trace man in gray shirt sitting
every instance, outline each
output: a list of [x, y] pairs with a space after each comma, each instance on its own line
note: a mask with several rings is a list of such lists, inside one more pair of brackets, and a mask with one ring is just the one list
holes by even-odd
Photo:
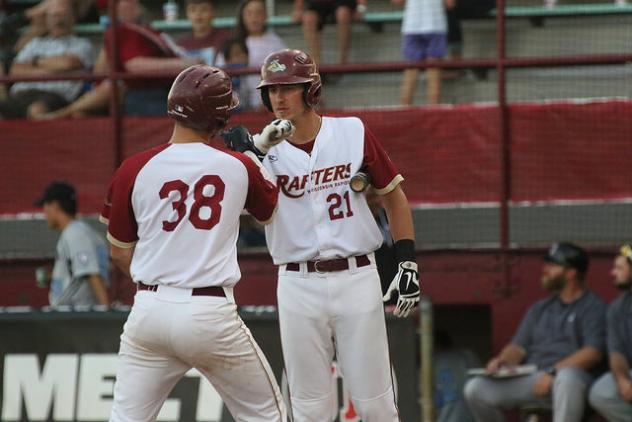
[[[486, 368], [489, 375], [470, 379], [464, 387], [464, 395], [475, 420], [479, 422], [505, 421], [503, 410], [528, 404], [553, 403], [553, 422], [579, 422], [583, 416], [587, 391], [605, 352], [605, 322], [606, 304], [585, 287], [584, 277], [588, 267], [588, 258], [586, 252], [577, 246], [570, 243], [553, 244], [546, 257], [542, 272], [542, 286], [552, 293], [548, 298], [538, 301], [529, 309], [510, 344], [504, 347], [499, 355], [489, 361]], [[493, 374], [501, 367], [522, 364], [535, 364], [538, 369], [534, 374], [510, 378], [494, 378]]]
[[615, 287], [623, 291], [621, 295], [610, 304], [607, 315], [607, 340], [610, 370], [595, 382], [590, 391], [589, 402], [596, 410], [610, 422], [627, 422], [632, 421], [632, 372], [630, 368], [632, 364], [632, 256], [632, 245], [623, 245], [620, 250], [620, 254], [615, 258], [611, 274], [614, 278]]
[[77, 204], [75, 190], [73, 186], [63, 182], [53, 182], [45, 190], [41, 199], [36, 202], [36, 206], [42, 206], [48, 225], [52, 228], [62, 232], [57, 243], [55, 262], [52, 274], [49, 296], [49, 303], [53, 306], [76, 306], [109, 305], [108, 293], [109, 281], [109, 263], [108, 248], [102, 236], [84, 222], [76, 219]]

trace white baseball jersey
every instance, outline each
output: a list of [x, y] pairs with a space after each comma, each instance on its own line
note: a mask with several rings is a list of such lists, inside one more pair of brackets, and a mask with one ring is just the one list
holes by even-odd
[[200, 142], [182, 144], [165, 144], [138, 154], [126, 160], [116, 172], [111, 183], [101, 219], [108, 224], [107, 238], [113, 245], [123, 248], [135, 247], [130, 270], [132, 279], [147, 284], [160, 284], [186, 288], [217, 286], [229, 287], [234, 285], [241, 276], [236, 257], [236, 242], [241, 211], [245, 208], [259, 221], [266, 222], [272, 217], [276, 206], [278, 191], [272, 182], [263, 176], [264, 170], [243, 154], [220, 151]]
[[[380, 144], [359, 118], [354, 117], [344, 118], [323, 117], [320, 130], [313, 144], [299, 145], [283, 142], [270, 149], [262, 163], [276, 179], [279, 190], [279, 208], [273, 222], [266, 227], [267, 244], [275, 264], [360, 255], [372, 252], [380, 246], [383, 239], [369, 208], [364, 194], [353, 192], [349, 186], [350, 178], [362, 168], [369, 172], [377, 194], [385, 194], [393, 190], [403, 179]], [[311, 148], [311, 153], [305, 150]]]

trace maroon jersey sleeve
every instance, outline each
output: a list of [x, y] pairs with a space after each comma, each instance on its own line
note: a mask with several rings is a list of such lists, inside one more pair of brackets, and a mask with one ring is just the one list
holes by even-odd
[[107, 238], [112, 245], [122, 248], [129, 248], [133, 247], [138, 239], [137, 232], [138, 228], [132, 204], [132, 194], [137, 175], [147, 162], [158, 153], [169, 146], [166, 144], [141, 153], [124, 161], [124, 162], [115, 173], [110, 184], [105, 202], [100, 216], [100, 220], [108, 225]]
[[248, 175], [248, 189], [247, 196], [244, 208], [256, 219], [262, 224], [266, 224], [270, 222], [276, 209], [278, 198], [278, 187], [267, 174], [265, 169], [261, 165], [256, 163], [250, 158], [244, 154], [226, 151], [241, 161], [246, 168]]
[[369, 129], [365, 126], [364, 145], [364, 154], [363, 165], [368, 171], [371, 177], [372, 184], [378, 194], [383, 195], [388, 193], [395, 189], [404, 179], [398, 171], [379, 141], [375, 137]]

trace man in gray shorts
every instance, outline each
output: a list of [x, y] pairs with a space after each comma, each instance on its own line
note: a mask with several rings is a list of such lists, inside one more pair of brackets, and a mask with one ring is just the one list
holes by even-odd
[[615, 286], [622, 291], [621, 295], [609, 305], [607, 316], [607, 340], [610, 370], [594, 383], [589, 394], [590, 405], [610, 422], [627, 422], [632, 421], [632, 371], [630, 370], [632, 363], [632, 246], [628, 244], [621, 247], [619, 255], [615, 258], [611, 274], [614, 279]]
[[605, 321], [606, 305], [601, 299], [587, 289], [584, 282], [584, 277], [588, 267], [588, 257], [584, 250], [570, 243], [553, 244], [546, 257], [542, 272], [542, 286], [553, 294], [535, 303], [523, 319], [511, 343], [504, 347], [499, 355], [489, 361], [486, 370], [491, 375], [501, 367], [522, 364], [535, 364], [538, 369], [535, 373], [519, 377], [499, 379], [486, 376], [477, 377], [468, 381], [464, 388], [464, 394], [475, 420], [479, 422], [505, 421], [503, 410], [531, 403], [553, 403], [553, 422], [579, 422], [584, 412], [586, 395], [605, 352]]
[[76, 219], [77, 204], [75, 191], [74, 187], [64, 182], [53, 182], [45, 190], [41, 199], [34, 204], [43, 208], [44, 214], [49, 227], [61, 232], [56, 248], [56, 256], [50, 284], [49, 302], [51, 306], [74, 306], [109, 305], [108, 292], [108, 267], [109, 261], [108, 250], [103, 237], [85, 223]]

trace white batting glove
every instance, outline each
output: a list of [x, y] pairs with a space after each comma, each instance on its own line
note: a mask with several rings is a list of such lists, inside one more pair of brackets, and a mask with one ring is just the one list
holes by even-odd
[[386, 293], [383, 298], [384, 302], [389, 301], [394, 291], [399, 293], [398, 300], [393, 314], [398, 317], [407, 317], [416, 306], [420, 299], [419, 276], [417, 263], [410, 261], [399, 262], [398, 268], [398, 272], [391, 283]]
[[294, 125], [288, 120], [276, 119], [265, 127], [260, 134], [255, 134], [253, 138], [255, 146], [265, 155], [269, 150], [272, 147], [278, 144], [294, 133], [295, 129]]

